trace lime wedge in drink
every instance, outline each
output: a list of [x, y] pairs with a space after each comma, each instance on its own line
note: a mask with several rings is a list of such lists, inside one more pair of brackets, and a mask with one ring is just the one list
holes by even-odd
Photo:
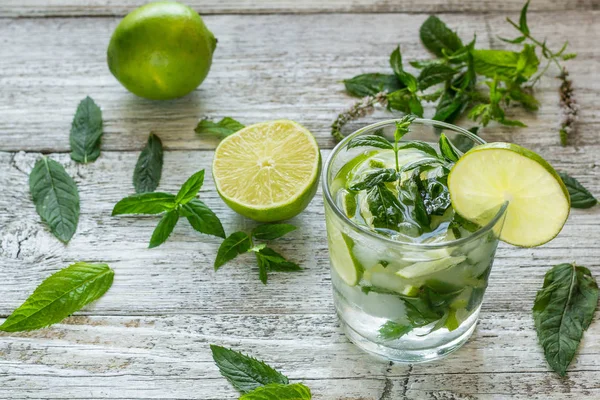
[[[508, 202], [504, 224], [499, 239], [511, 244], [524, 247], [531, 247], [543, 244], [554, 238], [561, 230], [567, 219], [570, 209], [570, 199], [567, 189], [559, 176], [549, 163], [535, 153], [518, 145], [506, 143], [490, 143], [475, 147], [462, 156], [451, 170], [448, 179], [448, 184], [452, 205], [455, 211], [463, 217], [481, 225], [486, 224], [493, 215], [488, 210], [499, 210], [502, 204]], [[485, 222], [480, 216], [487, 216]]]
[[456, 265], [466, 260], [466, 256], [449, 256], [444, 258], [428, 261], [417, 262], [399, 270], [395, 273], [401, 277], [407, 279], [412, 279], [432, 274], [446, 269]]
[[331, 263], [338, 274], [347, 285], [351, 286], [355, 286], [360, 280], [364, 271], [364, 267], [362, 265], [356, 258], [352, 252], [354, 245], [354, 241], [346, 234], [336, 229], [328, 230], [329, 244]]
[[306, 129], [297, 123], [287, 120], [277, 120], [251, 125], [225, 138], [216, 149], [213, 164], [213, 175], [217, 191], [227, 205], [240, 214], [258, 221], [265, 222], [277, 221], [292, 218], [306, 208], [317, 189], [321, 163], [321, 157], [317, 143], [313, 135]]

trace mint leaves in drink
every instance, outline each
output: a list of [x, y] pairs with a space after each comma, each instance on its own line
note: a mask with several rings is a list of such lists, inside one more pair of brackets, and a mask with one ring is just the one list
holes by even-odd
[[288, 378], [262, 361], [256, 359], [236, 351], [215, 345], [210, 345], [213, 358], [221, 373], [232, 385], [237, 390], [242, 394], [240, 400], [311, 400], [311, 393], [309, 388], [300, 383], [290, 384]]
[[42, 282], [28, 299], [10, 315], [0, 327], [0, 331], [12, 332], [33, 330], [43, 328], [61, 321], [68, 316], [101, 297], [112, 286], [114, 271], [106, 264], [97, 264], [78, 262], [67, 267], [55, 273]]
[[219, 248], [214, 264], [215, 271], [216, 270], [239, 255], [246, 253], [254, 253], [256, 258], [259, 271], [259, 278], [263, 284], [266, 284], [268, 279], [268, 272], [288, 272], [301, 270], [298, 264], [289, 261], [284, 257], [269, 247], [264, 244], [255, 245], [253, 239], [264, 240], [271, 240], [279, 238], [296, 229], [295, 226], [288, 224], [266, 224], [257, 226], [250, 234], [241, 231], [233, 233], [224, 240]]
[[562, 83], [560, 88], [561, 104], [564, 116], [561, 122], [560, 136], [562, 145], [566, 144], [568, 135], [573, 131], [578, 108], [574, 100], [572, 83], [568, 78], [568, 74], [562, 63], [576, 56], [572, 53], [566, 53], [567, 42], [557, 51], [552, 51], [545, 41], [540, 41], [533, 36], [527, 21], [528, 1], [522, 8], [518, 24], [508, 18], [508, 22], [520, 32], [520, 36], [514, 39], [501, 39], [517, 48], [513, 50], [476, 48], [476, 38], [467, 44], [437, 16], [430, 16], [420, 27], [421, 42], [435, 57], [428, 60], [413, 60], [408, 63], [420, 72], [414, 74], [404, 69], [400, 47], [395, 48], [390, 56], [391, 73], [366, 73], [343, 81], [347, 91], [350, 95], [364, 98], [347, 111], [339, 115], [332, 126], [332, 135], [339, 140], [344, 137], [341, 131], [344, 124], [373, 111], [376, 103], [389, 109], [422, 116], [425, 102], [436, 103], [433, 119], [450, 123], [465, 114], [484, 127], [492, 121], [508, 126], [523, 127], [525, 123], [507, 117], [508, 105], [515, 103], [532, 112], [539, 108], [532, 89], [549, 71], [552, 66], [559, 71]]
[[153, 133], [150, 133], [147, 143], [139, 157], [134, 170], [133, 181], [136, 193], [142, 193], [153, 192], [158, 187], [162, 173], [163, 161], [163, 149], [161, 139]]
[[571, 201], [571, 207], [574, 208], [584, 208], [582, 209], [590, 208], [598, 204], [598, 200], [576, 179], [564, 172], [558, 172], [561, 178], [568, 189]]
[[598, 285], [587, 268], [573, 264], [560, 264], [547, 271], [542, 289], [537, 293], [533, 309], [533, 315], [538, 338], [550, 367], [560, 375], [564, 376], [569, 365], [574, 357], [584, 332], [591, 323], [598, 301]]
[[204, 169], [192, 175], [183, 185], [176, 195], [158, 192], [136, 194], [125, 198], [118, 202], [113, 209], [112, 215], [133, 214], [159, 214], [164, 213], [152, 235], [149, 246], [151, 248], [158, 246], [166, 241], [172, 232], [180, 217], [185, 217], [193, 228], [199, 232], [224, 238], [225, 232], [219, 219], [212, 210], [196, 197], [203, 183], [204, 177]]
[[234, 133], [240, 130], [245, 127], [244, 125], [230, 117], [225, 117], [216, 123], [207, 119], [200, 120], [195, 129], [195, 132], [201, 135], [213, 136], [221, 139]]
[[93, 100], [88, 96], [79, 103], [72, 124], [70, 134], [71, 158], [75, 161], [81, 163], [86, 163], [94, 161], [99, 157], [102, 133], [102, 114], [100, 109]]
[[37, 212], [56, 237], [63, 242], [67, 243], [75, 233], [78, 223], [80, 208], [78, 189], [74, 181], [67, 173], [61, 164], [47, 157], [42, 157], [35, 165], [29, 176], [30, 192]]
[[[442, 216], [450, 206], [450, 200], [447, 184], [447, 178], [451, 165], [459, 159], [458, 151], [443, 133], [440, 135], [439, 144], [440, 154], [428, 143], [416, 141], [401, 142], [402, 138], [410, 131], [410, 126], [415, 118], [412, 114], [397, 120], [393, 144], [382, 136], [373, 135], [357, 136], [348, 142], [347, 148], [372, 147], [394, 151], [395, 161], [395, 168], [389, 168], [384, 165], [371, 164], [374, 170], [363, 175], [360, 180], [349, 182], [347, 189], [353, 199], [361, 191], [366, 191], [366, 203], [369, 215], [369, 223], [377, 233], [393, 236], [397, 233], [411, 237], [417, 237], [426, 232], [431, 232], [432, 216]], [[399, 167], [399, 151], [413, 149], [423, 152], [425, 157]]]

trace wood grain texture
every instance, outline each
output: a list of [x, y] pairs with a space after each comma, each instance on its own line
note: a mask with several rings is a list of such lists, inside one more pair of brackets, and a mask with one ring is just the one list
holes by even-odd
[[[197, 137], [193, 131], [198, 118], [231, 116], [245, 123], [280, 118], [296, 119], [314, 132], [326, 158], [334, 144], [328, 129], [337, 112], [352, 103], [338, 80], [363, 72], [386, 70], [389, 52], [399, 42], [407, 60], [428, 57], [418, 40], [418, 28], [427, 14], [215, 15], [204, 18], [220, 41], [209, 79], [189, 97], [168, 102], [155, 102], [138, 99], [124, 90], [106, 69], [105, 50], [117, 18], [0, 19], [0, 316], [7, 317], [46, 276], [75, 261], [106, 261], [115, 271], [114, 285], [102, 299], [54, 327], [29, 333], [0, 334], [0, 399], [179, 399], [230, 400], [238, 397], [211, 361], [209, 343], [233, 347], [265, 360], [295, 380], [307, 383], [317, 400], [345, 400], [600, 399], [600, 323], [594, 319], [565, 380], [550, 372], [537, 343], [530, 309], [549, 266], [575, 260], [600, 277], [600, 209], [574, 210], [558, 238], [534, 250], [500, 245], [477, 330], [465, 347], [445, 360], [423, 365], [394, 365], [369, 357], [348, 342], [341, 332], [333, 309], [321, 192], [305, 212], [291, 221], [300, 228], [271, 246], [305, 268], [301, 273], [271, 273], [268, 286], [261, 285], [253, 259], [241, 257], [215, 273], [212, 265], [220, 239], [198, 234], [182, 219], [167, 242], [154, 250], [146, 247], [159, 217], [109, 216], [116, 201], [133, 192], [132, 169], [151, 129], [160, 136], [166, 149], [160, 190], [173, 192], [196, 170], [210, 168], [215, 141]], [[569, 64], [582, 114], [573, 146], [562, 148], [557, 141], [558, 83], [549, 77], [536, 92], [543, 104], [537, 115], [515, 110], [511, 117], [523, 119], [530, 127], [522, 130], [491, 126], [483, 130], [484, 139], [512, 141], [534, 149], [558, 168], [576, 177], [595, 194], [600, 196], [600, 87], [599, 12], [594, 2], [534, 1], [531, 22], [536, 34], [556, 44], [567, 38], [580, 56]], [[201, 2], [211, 12], [316, 12], [454, 11], [443, 17], [464, 39], [476, 32], [482, 46], [504, 47], [494, 35], [512, 36], [502, 13], [471, 15], [457, 12], [519, 10], [521, 1], [492, 2], [380, 1], [363, 8], [367, 2], [272, 2]], [[79, 229], [67, 247], [56, 240], [42, 224], [29, 197], [27, 175], [42, 152], [63, 164], [79, 186], [81, 200]], [[68, 156], [68, 132], [77, 103], [89, 93], [103, 109], [105, 132], [100, 159], [88, 165], [75, 164]], [[137, 1], [3, 0], [0, 15], [118, 15], [135, 6]], [[230, 211], [216, 194], [209, 175], [199, 196], [220, 216], [227, 232], [251, 229], [255, 224]], [[354, 127], [391, 116], [380, 111]]]
[[[334, 145], [329, 128], [336, 115], [355, 101], [345, 93], [340, 80], [363, 72], [388, 71], [389, 52], [400, 42], [405, 60], [429, 58], [418, 38], [418, 28], [428, 15], [397, 14], [337, 15], [215, 16], [207, 18], [207, 23], [219, 40], [212, 69], [203, 85], [187, 97], [167, 102], [158, 102], [141, 99], [127, 92], [108, 71], [105, 53], [111, 33], [119, 20], [112, 18], [72, 19], [6, 20], [0, 26], [0, 113], [1, 150], [59, 152], [69, 151], [68, 132], [76, 106], [88, 94], [102, 107], [104, 122], [103, 151], [140, 149], [152, 129], [164, 140], [165, 149], [212, 149], [216, 143], [208, 140], [199, 140], [193, 130], [199, 118], [231, 116], [246, 124], [279, 118], [288, 118], [298, 121], [315, 133], [321, 146], [328, 149]], [[558, 45], [567, 37], [579, 57], [569, 64], [581, 110], [579, 131], [572, 143], [578, 146], [597, 144], [597, 132], [591, 127], [600, 121], [600, 99], [597, 95], [600, 85], [600, 56], [595, 39], [600, 36], [599, 12], [572, 11], [563, 13], [545, 13], [534, 16], [530, 23], [538, 36]], [[536, 90], [542, 105], [536, 115], [517, 108], [509, 113], [509, 118], [519, 118], [531, 126], [525, 130], [494, 126], [487, 127], [482, 134], [485, 139], [512, 141], [536, 147], [558, 146], [558, 82], [550, 75]], [[481, 46], [506, 47], [495, 35], [510, 37], [514, 35], [502, 16], [456, 14], [445, 16], [445, 20], [465, 39], [476, 33]], [[426, 116], [432, 116], [433, 107], [427, 107]], [[361, 124], [375, 120], [367, 117]], [[469, 127], [473, 122], [463, 121]]]
[[[329, 0], [325, 1], [313, 0], [263, 0], [259, 1], [247, 0], [188, 0], [183, 2], [196, 10], [202, 15], [215, 14], [258, 14], [291, 13], [387, 13], [397, 12], [410, 13], [424, 12], [447, 13], [518, 12], [525, 2], [521, 0], [507, 0], [503, 1], [485, 0], [404, 0], [400, 1], [388, 0]], [[0, 17], [113, 16], [123, 16], [138, 6], [148, 3], [144, 0], [4, 0], [0, 6]], [[544, 11], [585, 10], [598, 9], [599, 5], [595, 0], [534, 0], [530, 6], [531, 11]]]

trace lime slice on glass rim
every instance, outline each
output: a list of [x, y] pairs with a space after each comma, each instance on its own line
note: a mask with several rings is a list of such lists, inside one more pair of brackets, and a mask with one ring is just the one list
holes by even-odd
[[297, 123], [289, 120], [277, 120], [248, 126], [222, 140], [215, 152], [212, 171], [217, 191], [226, 204], [241, 215], [262, 222], [269, 222], [290, 219], [304, 210], [316, 193], [321, 166], [320, 152], [314, 136], [306, 129]]
[[453, 167], [448, 177], [448, 185], [453, 209], [461, 216], [480, 225], [486, 224], [490, 219], [490, 210], [499, 210], [504, 203], [508, 202], [503, 228], [500, 234], [500, 239], [515, 246], [530, 247], [542, 245], [557, 236], [567, 220], [570, 210], [570, 198], [566, 187], [552, 166], [536, 153], [517, 145], [508, 143], [488, 143], [473, 148], [463, 155]]

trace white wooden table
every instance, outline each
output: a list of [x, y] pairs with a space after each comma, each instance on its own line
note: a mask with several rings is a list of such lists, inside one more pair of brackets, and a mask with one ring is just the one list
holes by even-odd
[[[193, 130], [199, 118], [231, 116], [246, 124], [283, 117], [299, 121], [314, 132], [325, 156], [334, 145], [328, 129], [336, 114], [354, 101], [345, 94], [340, 80], [364, 72], [388, 70], [388, 55], [399, 42], [406, 60], [428, 57], [418, 38], [418, 28], [429, 13], [437, 13], [466, 40], [476, 31], [478, 42], [495, 48], [505, 46], [494, 35], [513, 36], [504, 16], [517, 18], [522, 0], [412, 0], [400, 1], [188, 0], [220, 41], [207, 81], [187, 98], [157, 103], [138, 98], [123, 89], [107, 70], [105, 51], [111, 34], [122, 16], [143, 0], [1, 0], [0, 5], [0, 317], [5, 318], [45, 277], [76, 260], [107, 261], [116, 271], [114, 286], [100, 301], [51, 328], [27, 333], [0, 335], [0, 399], [237, 399], [236, 393], [213, 365], [208, 345], [214, 343], [232, 347], [264, 359], [296, 381], [305, 381], [317, 399], [600, 399], [600, 321], [592, 323], [566, 379], [550, 372], [537, 343], [530, 311], [535, 293], [541, 286], [544, 274], [553, 264], [575, 261], [590, 268], [600, 278], [600, 209], [574, 210], [562, 233], [551, 243], [531, 250], [500, 245], [477, 330], [465, 347], [445, 360], [423, 365], [396, 365], [375, 360], [350, 344], [340, 331], [332, 303], [322, 201], [320, 191], [306, 211], [292, 221], [301, 228], [273, 246], [306, 269], [298, 274], [272, 274], [266, 287], [259, 282], [253, 260], [242, 258], [214, 273], [212, 265], [220, 240], [198, 234], [182, 222], [168, 241], [152, 251], [146, 248], [157, 218], [110, 217], [112, 206], [133, 191], [131, 171], [151, 129], [161, 137], [166, 149], [161, 191], [175, 191], [192, 172], [210, 167], [216, 142], [197, 137]], [[558, 143], [558, 81], [548, 77], [537, 92], [543, 106], [534, 115], [515, 108], [513, 115], [530, 125], [525, 130], [490, 126], [481, 132], [486, 141], [511, 141], [530, 147], [600, 195], [600, 3], [596, 0], [534, 0], [530, 8], [530, 25], [536, 34], [558, 45], [567, 37], [579, 57], [569, 64], [581, 110], [578, 132], [565, 149]], [[28, 173], [41, 152], [64, 164], [78, 185], [82, 203], [79, 229], [67, 247], [58, 242], [41, 223], [28, 194]], [[70, 161], [68, 135], [76, 105], [88, 94], [103, 108], [105, 131], [100, 159], [82, 166]], [[218, 197], [209, 177], [200, 195], [220, 216], [228, 233], [253, 225], [228, 209]], [[360, 121], [365, 123], [386, 117], [381, 114]]]

